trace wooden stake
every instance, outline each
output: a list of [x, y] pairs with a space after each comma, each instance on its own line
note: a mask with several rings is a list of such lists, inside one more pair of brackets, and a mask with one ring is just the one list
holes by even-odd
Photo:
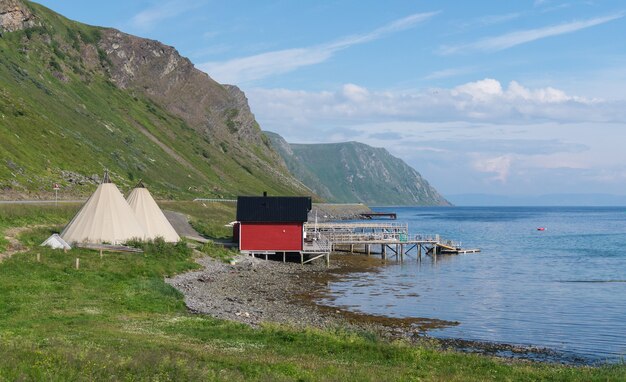
[[100, 257], [102, 260], [103, 256], [103, 251], [104, 250], [100, 249]]
[[76, 258], [75, 266], [77, 270], [80, 268], [80, 259], [78, 258]]
[[37, 253], [36, 256], [37, 262], [40, 262], [41, 260], [40, 253]]

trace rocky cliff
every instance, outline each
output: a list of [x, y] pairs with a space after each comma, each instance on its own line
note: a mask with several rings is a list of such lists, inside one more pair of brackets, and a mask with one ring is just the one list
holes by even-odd
[[0, 3], [0, 32], [13, 32], [40, 25], [28, 7], [16, 0], [2, 0]]

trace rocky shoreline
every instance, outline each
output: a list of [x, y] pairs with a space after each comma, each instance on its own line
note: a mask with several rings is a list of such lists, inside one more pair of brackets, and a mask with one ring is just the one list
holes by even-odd
[[328, 269], [323, 261], [314, 262], [303, 266], [296, 262], [268, 261], [238, 254], [232, 265], [205, 256], [197, 260], [202, 269], [169, 278], [165, 281], [184, 294], [186, 304], [192, 312], [209, 315], [216, 318], [235, 321], [258, 327], [265, 322], [269, 322], [297, 328], [312, 327], [323, 329], [334, 329], [366, 331], [388, 340], [402, 339], [413, 343], [466, 352], [472, 352], [512, 359], [573, 364], [585, 364], [585, 360], [560, 354], [549, 349], [526, 346], [452, 339], [433, 339], [426, 334], [428, 330], [454, 325], [459, 323], [425, 318], [413, 318], [397, 319], [356, 313], [315, 303], [316, 299], [323, 294], [327, 283], [347, 273], [366, 270], [375, 271], [382, 264], [380, 260], [372, 257], [343, 255], [335, 257]]

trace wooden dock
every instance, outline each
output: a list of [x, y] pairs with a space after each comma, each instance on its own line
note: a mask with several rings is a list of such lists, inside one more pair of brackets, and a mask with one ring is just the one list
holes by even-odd
[[453, 254], [476, 253], [481, 251], [477, 249], [463, 249], [460, 244], [449, 240], [443, 240], [438, 234], [426, 235], [422, 234], [410, 235], [408, 229], [408, 224], [400, 223], [367, 223], [358, 222], [354, 223], [306, 223], [304, 227], [305, 236], [303, 253], [309, 253], [317, 255], [314, 259], [328, 253], [342, 251], [353, 253], [374, 254], [380, 254], [383, 259], [393, 256], [403, 262], [405, 256], [415, 256], [418, 260], [424, 255], [436, 257], [441, 254]]

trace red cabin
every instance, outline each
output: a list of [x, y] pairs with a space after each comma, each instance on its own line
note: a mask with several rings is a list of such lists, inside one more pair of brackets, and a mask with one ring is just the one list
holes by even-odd
[[238, 197], [237, 208], [237, 217], [238, 225], [233, 234], [238, 234], [240, 252], [248, 253], [264, 253], [299, 252], [303, 250], [303, 227], [308, 218], [308, 213], [312, 207], [311, 197], [269, 197], [265, 195], [261, 197], [245, 196]]

